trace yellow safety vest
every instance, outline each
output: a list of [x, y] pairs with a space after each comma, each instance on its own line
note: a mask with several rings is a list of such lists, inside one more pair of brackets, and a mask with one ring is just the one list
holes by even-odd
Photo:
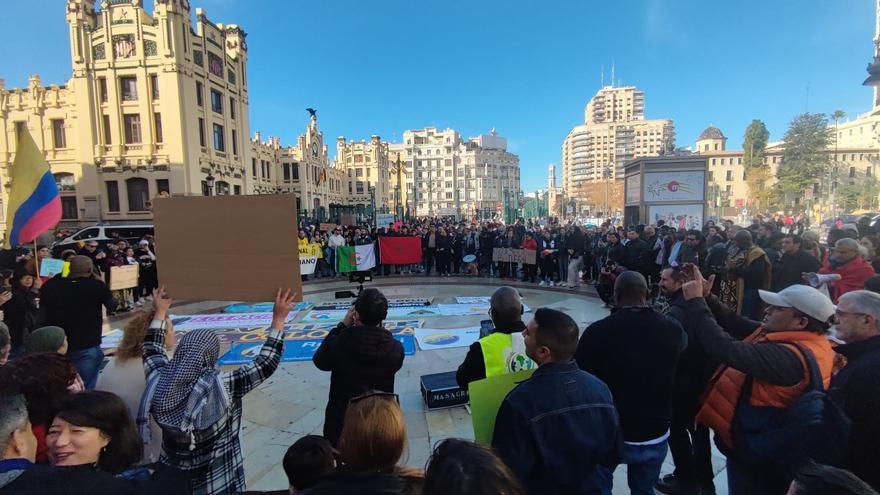
[[519, 350], [514, 350], [513, 338], [511, 334], [507, 334], [502, 332], [495, 332], [478, 340], [482, 351], [487, 378], [493, 376], [536, 368], [537, 366], [525, 353], [524, 348]]

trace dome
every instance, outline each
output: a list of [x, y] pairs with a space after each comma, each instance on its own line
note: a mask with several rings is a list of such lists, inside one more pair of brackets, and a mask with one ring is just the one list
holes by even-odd
[[720, 129], [711, 125], [700, 134], [700, 135], [696, 141], [700, 141], [710, 139], [726, 139]]

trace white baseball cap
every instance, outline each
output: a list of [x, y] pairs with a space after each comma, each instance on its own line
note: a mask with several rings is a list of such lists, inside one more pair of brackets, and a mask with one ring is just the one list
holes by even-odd
[[793, 285], [777, 293], [761, 290], [759, 290], [760, 298], [766, 303], [770, 305], [780, 307], [793, 308], [823, 323], [828, 322], [835, 313], [835, 307], [831, 300], [817, 289], [804, 285]]

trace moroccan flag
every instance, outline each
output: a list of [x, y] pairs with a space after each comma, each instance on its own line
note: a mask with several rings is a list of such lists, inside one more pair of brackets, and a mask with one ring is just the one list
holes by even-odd
[[422, 239], [419, 237], [379, 237], [380, 254], [380, 258], [383, 264], [393, 265], [396, 264], [413, 264], [422, 262], [422, 256], [421, 247]]
[[358, 246], [342, 246], [336, 248], [336, 259], [337, 271], [341, 273], [356, 271], [364, 271], [373, 268], [376, 264], [375, 252], [373, 244]]
[[27, 130], [25, 128], [19, 135], [12, 171], [10, 172], [11, 187], [6, 219], [8, 232], [5, 241], [5, 247], [7, 248], [31, 242], [41, 233], [55, 227], [61, 219], [61, 204], [59, 192], [54, 178], [50, 171], [48, 164]]

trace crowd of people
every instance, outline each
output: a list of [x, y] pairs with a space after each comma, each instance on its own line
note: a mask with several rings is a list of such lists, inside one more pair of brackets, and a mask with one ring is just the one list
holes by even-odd
[[[383, 327], [389, 302], [378, 288], [365, 288], [315, 352], [313, 365], [331, 374], [322, 436], [302, 436], [280, 460], [290, 487], [279, 493], [438, 494], [612, 493], [615, 467], [626, 465], [630, 493], [715, 494], [711, 439], [726, 459], [728, 494], [875, 494], [879, 488], [880, 396], [880, 295], [876, 291], [877, 237], [863, 227], [832, 229], [826, 244], [797, 225], [758, 220], [745, 229], [729, 223], [682, 231], [666, 225], [585, 227], [548, 220], [506, 226], [423, 221], [388, 229], [337, 228], [327, 236], [311, 227], [300, 232], [301, 241], [327, 243], [321, 275], [332, 275], [333, 248], [350, 242], [360, 246], [384, 235], [421, 235], [423, 264], [402, 266], [377, 265], [375, 273], [463, 273], [571, 286], [593, 281], [611, 313], [583, 329], [564, 311], [538, 307], [526, 322], [521, 295], [514, 286], [497, 287], [489, 301], [494, 330], [471, 345], [455, 376], [465, 390], [477, 380], [527, 369], [533, 373], [503, 398], [489, 446], [458, 438], [438, 442], [426, 466], [406, 466], [407, 429], [394, 379], [404, 362], [403, 346]], [[104, 248], [86, 243], [81, 254], [68, 252], [66, 272], [43, 281], [27, 256], [0, 255], [12, 267], [12, 289], [0, 295], [5, 322], [0, 328], [0, 493], [247, 493], [239, 430], [244, 397], [276, 372], [284, 349], [283, 327], [297, 294], [278, 288], [265, 342], [251, 362], [226, 372], [218, 367], [221, 344], [213, 330], [192, 330], [176, 341], [168, 312], [172, 303], [154, 277], [135, 291], [140, 302], [149, 289], [150, 305], [127, 321], [119, 347], [107, 363], [100, 346], [104, 314], [120, 305], [100, 271], [109, 272]], [[529, 266], [493, 262], [487, 246], [537, 249], [539, 274]], [[676, 471], [660, 479], [661, 466], [670, 450]], [[139, 255], [157, 263], [149, 238]], [[476, 262], [462, 262], [471, 253]]]

